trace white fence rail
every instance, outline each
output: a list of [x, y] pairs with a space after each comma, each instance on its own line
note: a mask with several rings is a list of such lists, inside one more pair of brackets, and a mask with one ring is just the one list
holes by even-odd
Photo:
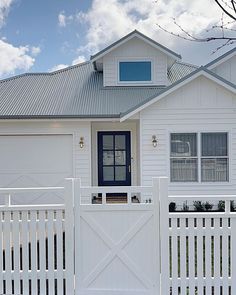
[[[5, 196], [6, 201], [4, 206], [0, 206], [0, 294], [22, 294], [26, 295], [31, 294], [51, 294], [66, 294], [65, 290], [72, 291], [74, 286], [69, 286], [70, 278], [66, 269], [66, 258], [67, 252], [73, 250], [72, 243], [67, 243], [66, 240], [68, 234], [66, 230], [67, 225], [65, 217], [67, 213], [64, 205], [47, 205], [21, 206], [11, 205], [11, 194], [34, 192], [52, 192], [64, 190], [64, 188], [34, 188], [24, 189], [0, 189], [0, 194]], [[73, 272], [73, 262], [71, 267]]]
[[[5, 196], [5, 205], [0, 207], [0, 294], [49, 295], [65, 295], [69, 294], [84, 295], [137, 295], [236, 295], [236, 213], [231, 211], [231, 201], [236, 201], [236, 196], [221, 195], [215, 196], [168, 196], [168, 178], [155, 178], [151, 187], [81, 187], [79, 179], [67, 180], [65, 187], [55, 188], [0, 189], [0, 195]], [[65, 195], [65, 203], [61, 205], [11, 205], [11, 193], [16, 197], [19, 191], [21, 197], [24, 192], [59, 192]], [[187, 201], [225, 201], [225, 212], [169, 212], [169, 202], [182, 202]], [[117, 193], [127, 194], [127, 202], [122, 204], [110, 204], [106, 196]], [[95, 204], [82, 204], [83, 196], [89, 196], [91, 200], [98, 196], [102, 202]], [[141, 202], [134, 202], [134, 197]]]
[[[193, 294], [202, 295], [232, 295], [236, 293], [236, 213], [231, 211], [231, 201], [236, 201], [236, 196], [227, 196], [223, 195], [213, 196], [168, 196], [166, 191], [160, 198], [161, 209], [160, 218], [162, 226], [161, 233], [161, 237], [162, 251], [161, 255], [162, 259], [162, 275], [164, 278], [162, 281], [162, 287], [166, 294], [179, 295], [189, 295]], [[225, 201], [225, 208], [224, 212], [177, 212], [171, 213], [168, 209], [169, 202], [187, 201]]]

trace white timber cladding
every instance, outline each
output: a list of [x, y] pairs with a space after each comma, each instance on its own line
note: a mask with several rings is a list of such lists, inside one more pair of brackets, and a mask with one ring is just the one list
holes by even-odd
[[[119, 61], [147, 61], [147, 60], [152, 62], [152, 80], [151, 85], [167, 85], [167, 55], [156, 49], [150, 45], [141, 40], [137, 38], [133, 38], [120, 46], [103, 57], [103, 68], [104, 82], [104, 86], [110, 86], [129, 85], [127, 82], [122, 84], [119, 80]], [[137, 82], [137, 85], [143, 85], [141, 84]], [[136, 84], [132, 83], [131, 85], [133, 86]]]
[[[176, 194], [204, 194], [231, 194], [235, 192], [236, 186], [236, 95], [204, 77], [198, 77], [193, 81], [140, 112], [141, 162], [141, 185], [151, 185], [151, 177], [165, 176], [169, 177], [170, 171], [170, 133], [181, 132], [185, 133], [192, 132], [200, 133], [201, 132], [227, 132], [229, 139], [229, 182], [215, 183], [169, 183], [169, 189], [171, 193]], [[158, 144], [155, 149], [152, 145], [152, 135], [157, 135]]]
[[[91, 185], [91, 122], [73, 121], [68, 122], [66, 121], [49, 121], [45, 122], [39, 121], [18, 121], [1, 121], [0, 126], [0, 136], [5, 136], [7, 135], [12, 137], [17, 136], [24, 136], [29, 139], [30, 134], [33, 137], [37, 138], [37, 135], [47, 138], [51, 139], [50, 136], [57, 135], [57, 140], [61, 134], [64, 139], [67, 135], [72, 137], [70, 144], [72, 145], [70, 149], [72, 161], [72, 172], [70, 176], [75, 177], [81, 178], [82, 184], [87, 185]], [[81, 149], [79, 145], [80, 137], [84, 137], [84, 147]], [[47, 182], [38, 184], [39, 186], [50, 185]], [[60, 145], [60, 139], [58, 143]], [[45, 146], [47, 143], [45, 140]]]
[[234, 56], [222, 63], [217, 66], [213, 69], [211, 70], [213, 71], [217, 74], [221, 76], [227, 80], [235, 84], [236, 84], [236, 55], [234, 55]]
[[138, 132], [139, 124], [137, 120], [133, 120], [131, 121], [122, 123], [116, 122], [92, 122], [92, 185], [96, 186], [98, 183], [98, 154], [97, 139], [97, 135], [99, 131], [130, 131], [131, 141], [131, 185], [137, 185], [140, 183], [139, 164], [140, 163], [139, 158], [139, 152], [137, 148], [139, 145], [139, 141]]

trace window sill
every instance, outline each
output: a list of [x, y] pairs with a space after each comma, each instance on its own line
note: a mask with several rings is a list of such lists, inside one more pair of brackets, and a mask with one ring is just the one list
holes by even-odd
[[210, 186], [208, 185], [212, 186], [214, 185], [217, 186], [223, 186], [223, 185], [227, 186], [231, 186], [232, 184], [232, 182], [231, 181], [227, 181], [225, 182], [169, 182], [169, 185], [172, 186], [195, 186], [193, 185], [200, 186]]

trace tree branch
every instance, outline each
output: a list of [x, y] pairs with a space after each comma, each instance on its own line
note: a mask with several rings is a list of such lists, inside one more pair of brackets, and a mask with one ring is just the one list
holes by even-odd
[[[155, 24], [163, 31], [171, 35], [188, 41], [199, 42], [222, 41], [220, 46], [218, 46], [214, 52], [218, 51], [225, 46], [230, 45], [236, 43], [236, 35], [231, 33], [236, 31], [236, 0], [213, 0], [220, 8], [222, 12], [222, 15], [218, 22], [217, 22], [209, 28], [203, 28], [202, 33], [206, 32], [209, 37], [198, 37], [195, 33], [191, 33], [191, 32], [184, 28], [179, 24], [175, 18], [172, 18], [174, 24], [178, 29], [177, 33], [169, 30], [163, 27], [159, 23]], [[227, 16], [231, 19], [225, 21], [225, 16]]]
[[236, 21], [236, 17], [231, 14], [230, 12], [225, 9], [221, 3], [217, 0], [215, 0], [215, 1], [219, 7], [223, 10], [224, 13], [228, 15], [228, 16]]
[[184, 36], [167, 30], [159, 24], [157, 23], [156, 25], [162, 30], [167, 33], [171, 35], [188, 41], [197, 42], [205, 42], [221, 40], [225, 40], [228, 42], [233, 41], [231, 42], [235, 42], [236, 41], [236, 37], [230, 37], [222, 36], [216, 37], [214, 36], [202, 38], [196, 37], [187, 32], [177, 24], [177, 26], [182, 30], [180, 31], [186, 32], [187, 36], [187, 37]]
[[235, 14], [236, 13], [236, 9], [235, 2], [234, 0], [231, 0], [232, 6], [234, 10]]

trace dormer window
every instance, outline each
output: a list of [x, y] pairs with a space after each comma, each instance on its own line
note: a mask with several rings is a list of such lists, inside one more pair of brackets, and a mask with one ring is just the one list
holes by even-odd
[[152, 66], [151, 61], [119, 61], [119, 82], [124, 83], [136, 83], [134, 82], [143, 83], [148, 83], [152, 82]]

